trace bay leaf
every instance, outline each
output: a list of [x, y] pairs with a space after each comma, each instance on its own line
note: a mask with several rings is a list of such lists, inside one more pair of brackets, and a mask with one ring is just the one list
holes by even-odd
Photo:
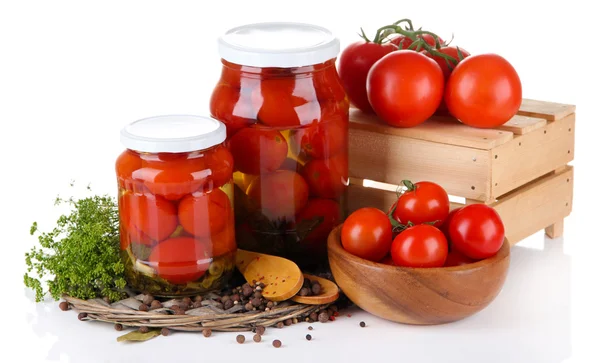
[[118, 309], [124, 307], [122, 306], [135, 310], [139, 310], [139, 306], [142, 305], [140, 301], [134, 298], [128, 298], [126, 299], [120, 300], [111, 304], [111, 306]]
[[144, 333], [137, 331], [133, 331], [118, 337], [116, 342], [133, 341], [145, 341], [155, 337], [161, 334], [161, 330], [149, 330], [148, 332]]

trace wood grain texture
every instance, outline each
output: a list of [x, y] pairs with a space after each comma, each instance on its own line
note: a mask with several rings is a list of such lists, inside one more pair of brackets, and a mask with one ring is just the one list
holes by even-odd
[[511, 140], [513, 136], [510, 130], [499, 130], [474, 128], [464, 125], [455, 119], [448, 117], [435, 116], [421, 125], [409, 128], [400, 128], [390, 126], [374, 115], [364, 113], [357, 109], [350, 110], [350, 128], [353, 129], [370, 131], [384, 134], [416, 139], [479, 149], [488, 150]]
[[497, 129], [511, 132], [515, 135], [522, 135], [532, 131], [544, 127], [547, 123], [546, 119], [541, 118], [531, 117], [525, 116], [517, 115], [503, 125], [497, 127]]
[[340, 238], [341, 226], [333, 230], [328, 239], [328, 252], [331, 269], [335, 280], [347, 297], [363, 310], [382, 318], [400, 323], [424, 325], [441, 324], [456, 321], [472, 315], [482, 310], [493, 301], [500, 291], [506, 278], [510, 261], [510, 247], [506, 240], [499, 252], [491, 258], [467, 265], [445, 268], [409, 268], [397, 267], [371, 262], [352, 255], [342, 248]]
[[564, 223], [564, 219], [563, 218], [562, 220], [555, 222], [551, 225], [545, 228], [545, 232], [547, 236], [553, 239], [556, 238], [560, 237], [563, 235]]
[[311, 296], [304, 296], [296, 295], [290, 299], [293, 301], [304, 304], [311, 305], [319, 305], [324, 304], [331, 303], [337, 300], [339, 296], [339, 289], [337, 285], [333, 282], [329, 280], [316, 276], [308, 274], [304, 274], [304, 278], [313, 281], [318, 281], [321, 286], [321, 292], [319, 295]]
[[542, 118], [552, 122], [563, 118], [577, 111], [575, 105], [564, 104], [528, 99], [523, 99], [518, 114], [521, 115]]
[[447, 190], [449, 194], [480, 200], [489, 200], [491, 193], [491, 163], [489, 150], [483, 150], [409, 138], [358, 129], [350, 129], [349, 142], [349, 173], [351, 177], [373, 180], [390, 184], [397, 185], [404, 179], [409, 179], [413, 181], [429, 180], [437, 183]]
[[243, 275], [247, 282], [252, 283], [253, 279], [266, 285], [262, 293], [265, 298], [274, 301], [281, 301], [286, 300], [296, 295], [301, 288], [304, 280], [303, 275], [297, 265], [293, 262], [285, 258], [238, 249], [236, 255], [236, 266]]
[[[563, 170], [556, 173], [551, 173], [528, 184], [504, 196], [492, 205], [500, 215], [504, 223], [506, 237], [512, 246], [525, 238], [551, 225], [560, 225], [563, 219], [569, 215], [572, 209], [574, 172], [573, 166], [568, 166]], [[559, 228], [555, 232], [562, 232]], [[557, 237], [561, 233], [556, 233]]]
[[520, 186], [548, 173], [557, 168], [568, 163], [574, 159], [575, 129], [575, 114], [572, 114], [563, 119], [549, 123], [545, 126], [523, 135], [517, 136], [511, 141], [491, 150], [491, 195], [494, 199], [515, 189]]

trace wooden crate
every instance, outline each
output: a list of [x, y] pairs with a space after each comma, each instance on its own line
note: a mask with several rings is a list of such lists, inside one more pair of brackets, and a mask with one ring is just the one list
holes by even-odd
[[368, 115], [354, 109], [350, 112], [350, 174], [349, 205], [350, 211], [366, 206], [372, 206], [387, 210], [396, 199], [395, 189], [402, 179], [434, 181], [445, 188], [450, 195], [464, 198], [465, 203], [484, 203], [492, 206], [499, 212], [505, 224], [507, 238], [513, 244], [542, 229], [552, 238], [561, 236], [563, 227], [563, 219], [570, 214], [572, 207], [573, 185], [573, 167], [567, 164], [574, 159], [575, 105], [569, 105], [524, 99], [518, 115], [504, 125], [494, 129], [480, 129], [469, 127], [447, 117], [434, 117], [418, 127], [405, 129], [390, 127], [373, 115]]

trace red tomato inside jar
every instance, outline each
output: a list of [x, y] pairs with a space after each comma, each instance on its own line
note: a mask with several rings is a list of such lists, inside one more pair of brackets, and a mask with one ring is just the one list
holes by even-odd
[[237, 241], [240, 248], [288, 257], [302, 266], [315, 265], [326, 261], [326, 241], [330, 230], [345, 218], [348, 177], [348, 124], [349, 102], [336, 70], [335, 61], [340, 49], [339, 41], [326, 29], [308, 24], [286, 23], [262, 23], [233, 28], [219, 38], [219, 50], [222, 60], [222, 73], [210, 100], [211, 115], [223, 122], [227, 128], [227, 146], [233, 156]]
[[140, 120], [127, 125], [121, 132], [121, 142], [127, 148], [116, 160], [116, 171], [119, 189], [119, 205], [121, 252], [125, 267], [125, 275], [130, 287], [157, 296], [185, 296], [222, 288], [233, 273], [236, 248], [233, 203], [233, 158], [229, 149], [224, 146], [226, 131], [224, 124], [212, 118], [195, 116], [174, 115], [154, 117]]

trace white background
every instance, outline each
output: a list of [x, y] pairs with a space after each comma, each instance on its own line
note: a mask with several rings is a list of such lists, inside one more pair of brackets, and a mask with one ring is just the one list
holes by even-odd
[[[96, 1], [19, 1], [0, 2], [0, 205], [2, 294], [2, 361], [120, 362], [259, 360], [268, 361], [381, 361], [385, 359], [408, 362], [600, 362], [597, 346], [599, 315], [598, 303], [600, 239], [596, 231], [600, 199], [597, 192], [598, 140], [598, 34], [592, 31], [594, 11], [578, 1], [374, 1], [352, 4], [347, 1]], [[117, 333], [107, 324], [78, 322], [74, 312], [61, 313], [53, 302], [34, 304], [31, 293], [23, 288], [24, 254], [36, 241], [27, 234], [32, 221], [38, 221], [42, 230], [51, 228], [59, 212], [52, 206], [55, 196], [79, 195], [67, 186], [72, 179], [82, 188], [90, 182], [95, 193], [116, 193], [113, 164], [122, 149], [118, 137], [121, 126], [138, 118], [167, 113], [207, 113], [209, 96], [221, 70], [215, 38], [229, 28], [249, 22], [268, 21], [305, 21], [328, 27], [340, 37], [343, 46], [358, 39], [356, 33], [362, 25], [371, 36], [377, 27], [405, 17], [447, 38], [455, 33], [455, 43], [475, 54], [490, 51], [501, 54], [513, 64], [521, 76], [525, 97], [577, 105], [575, 192], [574, 211], [566, 222], [564, 239], [550, 241], [540, 232], [514, 248], [510, 273], [503, 292], [485, 311], [461, 322], [437, 327], [414, 327], [388, 323], [362, 312], [330, 324], [316, 324], [311, 343], [305, 340], [306, 324], [269, 332], [262, 344], [236, 345], [234, 335], [220, 333], [207, 340], [200, 335], [178, 334], [138, 345], [116, 344]], [[274, 337], [283, 340], [284, 348], [276, 350], [269, 343]], [[357, 328], [360, 320], [368, 322], [368, 329]]]

